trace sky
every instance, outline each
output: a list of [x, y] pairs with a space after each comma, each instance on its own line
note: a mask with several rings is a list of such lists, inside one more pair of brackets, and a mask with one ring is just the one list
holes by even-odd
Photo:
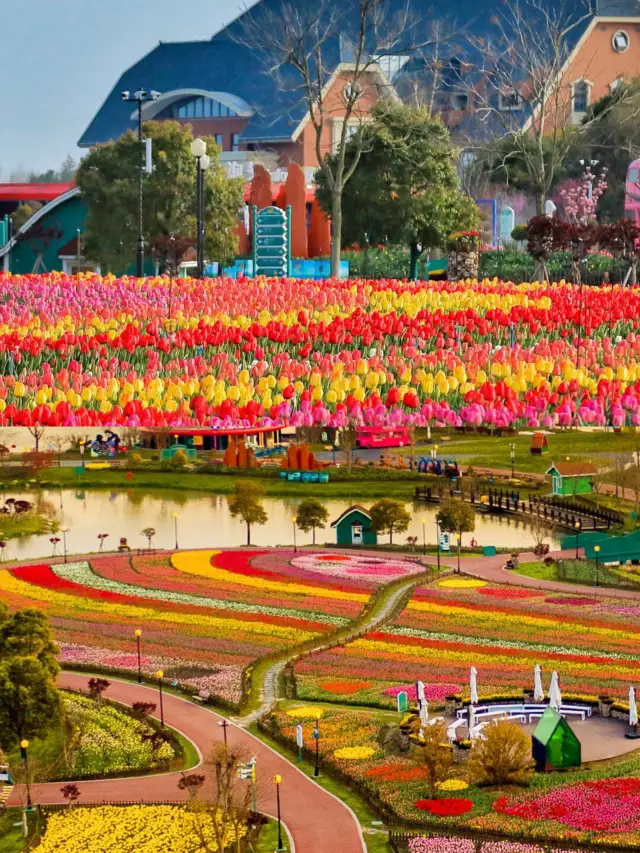
[[21, 179], [23, 173], [58, 168], [68, 154], [78, 158], [77, 141], [123, 71], [152, 49], [160, 41], [206, 40], [237, 15], [246, 4], [241, 0], [54, 0], [21, 0], [13, 3], [1, 3], [2, 56], [5, 73], [0, 93], [0, 180]]

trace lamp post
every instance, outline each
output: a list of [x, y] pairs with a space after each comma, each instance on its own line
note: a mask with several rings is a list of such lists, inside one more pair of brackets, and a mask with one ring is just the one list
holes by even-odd
[[65, 565], [68, 561], [67, 556], [67, 548], [66, 535], [70, 530], [70, 528], [65, 526], [60, 528], [60, 530], [63, 536], [63, 543], [64, 561]]
[[599, 559], [600, 545], [594, 545], [594, 549], [596, 560], [596, 586], [599, 586]]
[[426, 556], [426, 520], [422, 518], [422, 527], [423, 549], [423, 556]]
[[227, 729], [229, 725], [229, 724], [226, 719], [221, 721], [218, 721], [217, 725], [218, 724], [223, 730], [223, 735], [225, 747], [226, 748], [228, 744], [227, 741]]
[[315, 758], [314, 777], [318, 777], [320, 775], [319, 768], [319, 741], [320, 737], [319, 722], [319, 716], [316, 716], [316, 719], [314, 727], [313, 735], [315, 742]]
[[142, 632], [140, 629], [135, 629], [134, 635], [136, 639], [137, 649], [137, 660], [138, 672], [137, 679], [139, 684], [143, 683], [142, 682], [141, 663], [141, 652], [140, 639]]
[[457, 575], [461, 573], [460, 555], [461, 547], [461, 535], [462, 535], [459, 531], [457, 534], [457, 571], [456, 569]]
[[175, 551], [179, 550], [178, 541], [178, 513], [174, 511], [173, 515], [174, 523], [175, 545]]
[[513, 480], [515, 476], [515, 453], [516, 447], [515, 443], [511, 443], [510, 446], [511, 471], [511, 479]]
[[277, 806], [278, 837], [278, 844], [277, 851], [283, 851], [284, 849], [282, 841], [281, 822], [280, 797], [280, 786], [282, 782], [282, 775], [276, 774], [273, 779], [276, 786]]
[[159, 696], [160, 708], [160, 713], [161, 727], [164, 728], [163, 702], [163, 690], [162, 692], [163, 676], [164, 674], [162, 670], [158, 670], [156, 673], [156, 677], [158, 678]]
[[25, 771], [25, 776], [27, 792], [27, 808], [31, 809], [32, 805], [31, 794], [31, 784], [29, 771], [28, 752], [29, 740], [23, 739], [20, 743], [20, 747], [21, 757], [24, 763]]
[[440, 524], [439, 520], [436, 515], [437, 540], [437, 565], [438, 575], [440, 572], [441, 565], [440, 558]]
[[137, 106], [138, 148], [138, 170], [139, 174], [138, 199], [138, 218], [136, 252], [136, 273], [138, 277], [144, 276], [144, 246], [143, 223], [143, 187], [144, 165], [144, 149], [142, 119], [142, 108], [145, 101], [156, 100], [161, 96], [159, 92], [152, 90], [148, 92], [142, 88], [135, 92], [123, 91], [120, 96], [124, 102], [135, 102]]
[[197, 261], [196, 276], [201, 279], [204, 274], [204, 171], [210, 166], [210, 159], [207, 154], [206, 142], [198, 137], [191, 144], [191, 152], [196, 160], [196, 207], [197, 229]]
[[576, 536], [576, 547], [575, 556], [576, 562], [579, 558], [579, 537], [581, 529], [581, 524], [580, 520], [575, 522]]
[[294, 553], [297, 553], [297, 516], [292, 516], [293, 531]]

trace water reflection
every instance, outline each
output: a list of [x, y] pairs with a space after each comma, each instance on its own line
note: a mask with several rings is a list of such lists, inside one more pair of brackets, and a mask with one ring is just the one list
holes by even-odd
[[[144, 546], [145, 541], [141, 534], [142, 528], [153, 527], [157, 533], [153, 543], [160, 548], [171, 548], [174, 541], [174, 513], [178, 514], [179, 541], [182, 548], [211, 548], [244, 545], [246, 540], [246, 528], [241, 522], [230, 517], [226, 496], [179, 491], [148, 491], [133, 489], [120, 491], [57, 490], [38, 493], [28, 492], [12, 495], [17, 498], [42, 501], [48, 513], [55, 513], [63, 526], [68, 526], [67, 541], [69, 553], [95, 552], [99, 546], [98, 533], [109, 533], [104, 549], [115, 549], [120, 537], [126, 537], [133, 548]], [[506, 547], [522, 547], [535, 543], [525, 522], [502, 516], [476, 515], [476, 532], [463, 536], [463, 544], [468, 544], [473, 537], [479, 544]], [[252, 528], [252, 544], [264, 546], [292, 545], [292, 517], [301, 498], [264, 498], [264, 505], [269, 519], [266, 525]], [[47, 534], [9, 541], [6, 550], [6, 559], [46, 557], [52, 552]], [[395, 542], [404, 543], [407, 536], [416, 536], [422, 544], [422, 520], [426, 521], [426, 537], [428, 542], [435, 543], [435, 508], [414, 504], [411, 526], [406, 533], [395, 537]], [[332, 499], [326, 501], [330, 523], [355, 501]], [[335, 541], [335, 532], [329, 527], [317, 533], [317, 544]], [[298, 545], [311, 544], [311, 533], [298, 532]], [[551, 537], [550, 544], [554, 547], [558, 546], [557, 538]]]

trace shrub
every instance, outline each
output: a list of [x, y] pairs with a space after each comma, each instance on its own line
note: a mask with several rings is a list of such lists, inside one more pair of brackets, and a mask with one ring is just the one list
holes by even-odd
[[526, 784], [530, 779], [533, 771], [534, 763], [531, 757], [531, 740], [515, 723], [508, 720], [499, 720], [487, 727], [483, 732], [484, 738], [476, 741], [472, 749], [468, 764], [468, 771], [470, 780], [479, 784], [487, 785]]

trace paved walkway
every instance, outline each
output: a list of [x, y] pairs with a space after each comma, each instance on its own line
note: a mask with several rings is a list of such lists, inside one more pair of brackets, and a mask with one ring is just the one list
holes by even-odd
[[[367, 853], [359, 824], [353, 812], [343, 803], [320, 787], [287, 760], [249, 733], [231, 724], [227, 730], [229, 745], [243, 744], [257, 759], [258, 792], [258, 810], [274, 817], [277, 811], [275, 786], [269, 782], [276, 773], [282, 775], [281, 796], [281, 815], [299, 853]], [[177, 787], [181, 772], [142, 777], [78, 782], [81, 803], [182, 801], [187, 798]], [[163, 696], [165, 722], [182, 733], [195, 744], [201, 755], [206, 755], [214, 743], [222, 740], [223, 731], [216, 723], [224, 718], [207, 709], [169, 693]], [[157, 689], [112, 679], [105, 696], [131, 706], [136, 701], [157, 702]], [[60, 791], [62, 783], [34, 784], [32, 791], [33, 801], [38, 804], [65, 803]], [[64, 672], [59, 675], [59, 686], [85, 690], [89, 675]], [[21, 805], [20, 791], [14, 788], [8, 804], [14, 806]]]

